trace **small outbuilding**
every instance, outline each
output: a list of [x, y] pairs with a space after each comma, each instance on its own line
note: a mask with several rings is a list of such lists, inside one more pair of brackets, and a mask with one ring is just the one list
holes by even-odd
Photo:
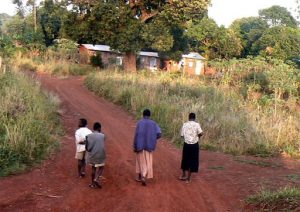
[[204, 73], [205, 58], [198, 53], [194, 52], [190, 52], [192, 53], [182, 55], [181, 61], [177, 62], [173, 60], [164, 60], [164, 70], [172, 72], [177, 72], [179, 71], [189, 75], [203, 75]]
[[138, 69], [147, 69], [153, 71], [159, 70], [157, 69], [160, 68], [160, 61], [159, 56], [157, 52], [150, 52], [142, 51], [137, 54], [137, 65]]
[[204, 73], [204, 64], [205, 58], [198, 53], [194, 52], [191, 52], [191, 53], [183, 55], [182, 54], [182, 58], [181, 62], [183, 67], [183, 72], [189, 75], [203, 75]]

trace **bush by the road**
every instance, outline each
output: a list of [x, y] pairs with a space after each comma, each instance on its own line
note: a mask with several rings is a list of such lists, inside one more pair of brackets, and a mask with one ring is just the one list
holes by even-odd
[[57, 112], [58, 106], [58, 99], [51, 95], [43, 92], [38, 84], [31, 81], [28, 77], [21, 73], [15, 73], [7, 72], [5, 74], [0, 72], [0, 96], [1, 100], [0, 105], [0, 176], [3, 176], [19, 172], [35, 164], [45, 158], [50, 152], [58, 147], [58, 135], [60, 131], [60, 124]]

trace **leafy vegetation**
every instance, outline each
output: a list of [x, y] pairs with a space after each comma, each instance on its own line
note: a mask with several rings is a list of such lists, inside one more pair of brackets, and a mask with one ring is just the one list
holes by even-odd
[[281, 189], [277, 191], [273, 191], [262, 189], [258, 194], [250, 196], [246, 200], [247, 203], [256, 207], [264, 210], [275, 211], [295, 211], [299, 209], [300, 205], [300, 188], [290, 188], [286, 187]]
[[27, 167], [35, 164], [46, 157], [52, 151], [58, 148], [58, 143], [57, 141], [60, 130], [60, 123], [57, 114], [58, 99], [54, 96], [50, 94], [42, 92], [38, 84], [34, 83], [23, 74], [19, 73], [6, 72], [6, 74], [0, 73], [0, 94], [1, 98], [0, 109], [0, 163], [0, 176], [4, 176], [22, 171]]

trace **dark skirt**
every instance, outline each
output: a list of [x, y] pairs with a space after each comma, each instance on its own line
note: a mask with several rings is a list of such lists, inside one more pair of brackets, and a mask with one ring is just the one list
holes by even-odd
[[184, 170], [188, 171], [189, 170], [192, 172], [198, 172], [199, 162], [199, 145], [198, 143], [194, 144], [188, 144], [184, 142], [183, 150], [182, 152], [182, 156], [181, 169]]

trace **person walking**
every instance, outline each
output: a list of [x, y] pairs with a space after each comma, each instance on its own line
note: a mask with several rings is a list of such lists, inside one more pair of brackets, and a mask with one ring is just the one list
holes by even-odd
[[78, 175], [81, 179], [82, 178], [85, 176], [85, 168], [86, 164], [85, 159], [85, 152], [86, 154], [85, 148], [85, 144], [86, 136], [92, 133], [92, 131], [91, 130], [87, 128], [87, 120], [83, 118], [82, 118], [78, 120], [80, 121], [79, 122], [78, 127], [80, 128], [76, 130], [75, 135], [76, 152], [75, 157], [78, 161]]
[[161, 130], [157, 123], [150, 119], [151, 112], [148, 108], [143, 111], [143, 117], [137, 124], [134, 139], [133, 148], [136, 155], [136, 172], [138, 175], [135, 181], [142, 182], [142, 186], [146, 186], [146, 178], [153, 178], [153, 151], [155, 151], [157, 141], [161, 136]]
[[190, 113], [189, 116], [189, 121], [184, 123], [181, 130], [181, 136], [184, 140], [184, 144], [182, 154], [182, 159], [181, 164], [182, 174], [180, 178], [180, 180], [186, 181], [187, 182], [191, 182], [191, 173], [193, 172], [197, 173], [198, 172], [199, 164], [199, 138], [203, 135], [203, 131], [199, 123], [195, 121], [196, 117], [195, 113]]
[[92, 181], [90, 185], [91, 188], [102, 188], [100, 181], [100, 176], [101, 178], [104, 169], [106, 156], [105, 149], [105, 145], [104, 140], [105, 142], [105, 136], [101, 131], [101, 125], [99, 122], [95, 122], [93, 128], [94, 132], [93, 133], [88, 135], [86, 139], [87, 163], [88, 162], [92, 167], [92, 172], [91, 179]]

